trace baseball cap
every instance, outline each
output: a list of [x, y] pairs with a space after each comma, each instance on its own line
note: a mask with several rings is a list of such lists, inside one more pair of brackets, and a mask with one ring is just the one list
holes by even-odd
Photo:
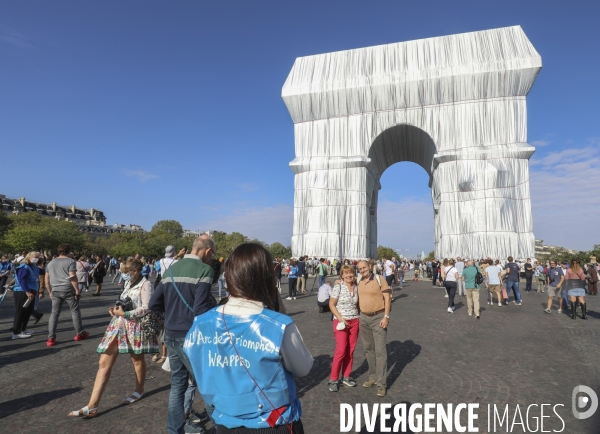
[[175, 252], [175, 247], [171, 245], [170, 245], [166, 247], [165, 252], [165, 256], [167, 257], [171, 257]]

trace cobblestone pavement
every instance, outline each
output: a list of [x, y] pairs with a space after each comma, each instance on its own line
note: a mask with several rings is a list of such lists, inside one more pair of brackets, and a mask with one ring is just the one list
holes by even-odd
[[[523, 306], [488, 306], [484, 298], [480, 320], [467, 316], [466, 299], [457, 297], [457, 309], [453, 314], [447, 313], [443, 289], [432, 287], [430, 282], [407, 282], [403, 290], [396, 289], [388, 336], [388, 395], [384, 398], [377, 398], [375, 388], [366, 389], [361, 386], [367, 378], [367, 367], [360, 338], [355, 354], [354, 374], [359, 387], [341, 389], [339, 393], [330, 393], [327, 388], [334, 345], [330, 315], [317, 313], [316, 292], [285, 303], [289, 313], [295, 320], [315, 361], [309, 376], [296, 380], [303, 408], [303, 423], [307, 433], [340, 433], [340, 403], [406, 403], [410, 405], [421, 403], [479, 403], [478, 420], [479, 432], [506, 432], [506, 423], [488, 431], [488, 405], [509, 406], [508, 419], [517, 422], [511, 432], [535, 432], [541, 404], [564, 404], [556, 409], [565, 424], [552, 411], [552, 407], [545, 407], [544, 430], [580, 434], [600, 432], [600, 411], [587, 420], [574, 419], [571, 409], [571, 393], [576, 385], [587, 385], [600, 394], [600, 341], [600, 299], [588, 296], [589, 321], [573, 320], [565, 314], [544, 314], [545, 294], [523, 294]], [[80, 342], [73, 341], [74, 332], [68, 308], [62, 313], [58, 328], [57, 345], [51, 349], [45, 346], [50, 303], [43, 299], [39, 309], [46, 314], [38, 324], [29, 328], [36, 333], [31, 339], [12, 341], [10, 335], [14, 306], [10, 294], [0, 310], [0, 423], [3, 433], [112, 433], [165, 433], [170, 376], [148, 360], [146, 396], [135, 405], [125, 406], [120, 403], [134, 390], [131, 362], [126, 355], [120, 355], [100, 407], [100, 416], [89, 420], [67, 418], [66, 414], [87, 404], [97, 368], [98, 356], [95, 350], [109, 320], [107, 311], [119, 294], [117, 286], [108, 285], [100, 298], [85, 294], [81, 303], [85, 327], [90, 333], [90, 339]], [[527, 431], [521, 426], [517, 405], [520, 409]], [[198, 410], [204, 408], [200, 397], [194, 406]], [[461, 412], [461, 422], [466, 423], [466, 414]]]

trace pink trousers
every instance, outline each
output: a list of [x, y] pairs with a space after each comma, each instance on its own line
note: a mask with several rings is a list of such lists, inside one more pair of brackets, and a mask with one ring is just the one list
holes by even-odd
[[343, 377], [350, 377], [353, 363], [353, 357], [359, 333], [359, 318], [346, 320], [347, 324], [345, 330], [337, 330], [338, 319], [334, 319], [333, 324], [333, 328], [336, 345], [334, 354], [330, 378], [333, 382], [339, 380], [339, 374], [341, 369]]

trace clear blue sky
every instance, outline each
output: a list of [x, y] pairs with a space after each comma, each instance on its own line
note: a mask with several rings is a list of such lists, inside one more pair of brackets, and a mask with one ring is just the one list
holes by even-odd
[[[564, 1], [321, 1], [283, 1], [114, 1], [92, 2], [4, 1], [0, 3], [0, 141], [2, 149], [2, 195], [104, 210], [110, 223], [138, 223], [148, 229], [159, 219], [177, 219], [188, 229], [236, 230], [265, 241], [289, 243], [292, 225], [293, 175], [287, 164], [294, 158], [293, 125], [281, 97], [281, 88], [296, 57], [333, 51], [520, 24], [543, 58], [543, 68], [528, 98], [529, 142], [539, 147], [531, 161], [531, 174], [535, 235], [549, 243], [587, 250], [600, 241], [596, 228], [600, 202], [600, 91], [600, 35], [598, 2]], [[411, 255], [432, 249], [433, 239], [430, 194], [424, 169], [412, 163], [398, 163], [384, 173], [380, 195], [380, 244], [409, 249]]]

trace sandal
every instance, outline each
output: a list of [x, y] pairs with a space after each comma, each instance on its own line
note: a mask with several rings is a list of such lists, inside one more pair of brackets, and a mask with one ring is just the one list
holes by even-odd
[[151, 361], [152, 359], [152, 362], [157, 362], [159, 359], [160, 355], [157, 353], [152, 357]]
[[167, 356], [161, 356], [160, 358], [156, 360], [156, 363], [160, 364], [164, 363], [167, 359]]
[[130, 404], [134, 403], [138, 401], [144, 396], [144, 392], [143, 392], [140, 394], [136, 392], [133, 392], [130, 397], [129, 397], [125, 400], [124, 404]]
[[82, 417], [91, 418], [97, 416], [98, 412], [98, 407], [97, 407], [90, 409], [87, 405], [79, 410], [73, 411], [68, 414], [69, 417]]

